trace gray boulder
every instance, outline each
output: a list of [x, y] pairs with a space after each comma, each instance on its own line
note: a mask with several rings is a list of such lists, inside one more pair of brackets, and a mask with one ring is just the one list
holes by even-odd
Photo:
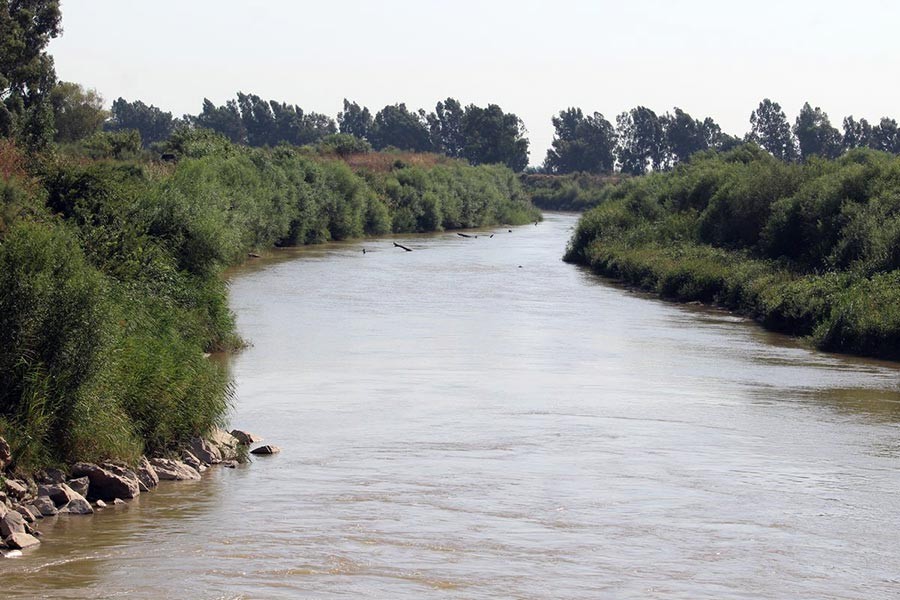
[[38, 545], [40, 542], [37, 538], [29, 534], [22, 532], [16, 532], [5, 538], [5, 542], [8, 547], [15, 550], [19, 550], [24, 549]]
[[25, 497], [28, 493], [28, 488], [26, 483], [19, 480], [9, 479], [5, 481], [5, 488], [8, 495], [13, 498], [20, 499]]
[[106, 502], [105, 502], [102, 500], [97, 500], [96, 503], [96, 507], [99, 508], [106, 508], [107, 506]]
[[236, 439], [239, 444], [247, 446], [264, 441], [261, 437], [251, 433], [236, 429], [233, 429], [229, 434]]
[[15, 511], [19, 512], [27, 523], [33, 523], [37, 520], [44, 517], [38, 512], [33, 511], [30, 506], [24, 505], [18, 505], [14, 507]]
[[271, 455], [279, 453], [282, 450], [278, 447], [273, 445], [264, 445], [251, 450], [251, 454], [258, 455]]
[[124, 498], [133, 498], [140, 494], [138, 476], [128, 469], [117, 465], [105, 464], [102, 467], [91, 463], [76, 463], [72, 469], [72, 474], [77, 477], [87, 476], [90, 482], [89, 496], [100, 499], [109, 500], [119, 497]]
[[88, 495], [90, 481], [88, 477], [84, 476], [85, 477], [80, 477], [69, 480], [67, 484], [73, 491], [82, 496], [87, 497]]
[[82, 496], [73, 491], [67, 484], [59, 484], [45, 485], [43, 484], [38, 486], [38, 497], [49, 497], [57, 507], [64, 506], [70, 501], [77, 498], [81, 498]]
[[31, 505], [45, 517], [57, 515], [58, 511], [53, 501], [48, 496], [39, 496]]
[[160, 481], [155, 469], [147, 459], [146, 457], [141, 457], [136, 474], [137, 474], [141, 491], [145, 492], [157, 486]]
[[209, 441], [199, 437], [191, 440], [188, 445], [188, 450], [202, 462], [209, 465], [216, 464], [222, 462], [222, 454], [218, 447]]
[[63, 507], [59, 509], [59, 514], [65, 514], [84, 515], [93, 514], [94, 510], [88, 501], [83, 496], [72, 500]]
[[197, 480], [201, 479], [199, 472], [186, 464], [180, 461], [162, 458], [155, 458], [150, 461], [156, 472], [160, 480], [172, 480], [176, 481], [191, 480]]
[[182, 458], [183, 462], [192, 468], [200, 472], [206, 471], [206, 465], [201, 460], [188, 450], [182, 450]]
[[18, 511], [9, 511], [0, 521], [0, 538], [6, 538], [14, 533], [26, 533], [26, 523], [23, 516]]
[[207, 437], [208, 441], [213, 445], [218, 448], [222, 461], [229, 460], [235, 460], [240, 458], [240, 442], [235, 437], [221, 429], [216, 428]]

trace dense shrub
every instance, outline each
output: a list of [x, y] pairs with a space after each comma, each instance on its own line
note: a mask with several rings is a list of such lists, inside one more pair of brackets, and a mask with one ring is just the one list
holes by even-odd
[[836, 160], [813, 159], [801, 166], [781, 163], [752, 145], [723, 154], [703, 153], [669, 172], [630, 180], [611, 190], [605, 187], [603, 203], [583, 215], [567, 249], [566, 260], [590, 265], [599, 272], [617, 277], [676, 300], [714, 302], [754, 316], [770, 328], [808, 336], [822, 348], [893, 358], [900, 356], [900, 158], [871, 150], [855, 150]]

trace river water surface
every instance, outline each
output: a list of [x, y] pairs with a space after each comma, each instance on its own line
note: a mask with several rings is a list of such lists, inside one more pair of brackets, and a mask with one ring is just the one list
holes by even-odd
[[550, 213], [541, 225], [481, 232], [476, 240], [445, 234], [397, 239], [415, 251], [394, 249], [388, 239], [282, 251], [274, 258], [247, 264], [233, 275], [231, 299], [242, 333], [254, 346], [229, 359], [238, 395], [232, 423], [264, 436], [284, 451], [235, 470], [213, 469], [203, 482], [165, 485], [125, 507], [92, 517], [71, 517], [43, 524], [44, 544], [21, 559], [0, 561], [0, 590], [9, 597], [246, 598], [749, 598], [900, 598], [900, 370], [893, 365], [818, 353], [719, 311], [668, 304], [628, 292], [559, 260], [576, 217]]

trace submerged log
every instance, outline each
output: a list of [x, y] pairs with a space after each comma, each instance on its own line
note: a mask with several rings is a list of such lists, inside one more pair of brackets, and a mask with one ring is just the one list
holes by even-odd
[[402, 249], [408, 252], [410, 252], [413, 250], [396, 242], [393, 242], [394, 247], [397, 247]]

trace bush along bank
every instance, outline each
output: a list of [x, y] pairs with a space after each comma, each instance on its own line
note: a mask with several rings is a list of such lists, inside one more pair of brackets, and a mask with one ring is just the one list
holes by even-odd
[[11, 445], [14, 469], [23, 472], [86, 461], [99, 464], [113, 460], [135, 466], [142, 456], [160, 456], [179, 451], [190, 440], [224, 426], [233, 393], [224, 369], [203, 354], [240, 347], [221, 272], [253, 252], [279, 245], [309, 244], [391, 232], [425, 231], [531, 221], [538, 217], [513, 171], [501, 166], [473, 166], [440, 156], [412, 161], [397, 153], [382, 161], [366, 160], [362, 166], [306, 148], [252, 149], [233, 145], [223, 138], [203, 131], [183, 131], [167, 142], [177, 163], [85, 156], [72, 149], [25, 160], [7, 147], [0, 182], [0, 433]]
[[750, 144], [722, 154], [704, 152], [669, 172], [631, 179], [618, 186], [604, 188], [601, 203], [582, 217], [565, 254], [566, 261], [587, 265], [598, 272], [674, 300], [712, 303], [751, 316], [768, 328], [808, 338], [818, 349], [900, 360], [900, 157], [869, 150], [854, 150], [836, 160], [811, 159], [803, 164], [782, 162]]
[[564, 175], [536, 174], [525, 174], [521, 175], [522, 184], [530, 196], [534, 205], [543, 210], [557, 211], [580, 212], [588, 210], [596, 206], [607, 197], [607, 187], [615, 186], [628, 177], [620, 174], [600, 175], [585, 173], [573, 173]]

